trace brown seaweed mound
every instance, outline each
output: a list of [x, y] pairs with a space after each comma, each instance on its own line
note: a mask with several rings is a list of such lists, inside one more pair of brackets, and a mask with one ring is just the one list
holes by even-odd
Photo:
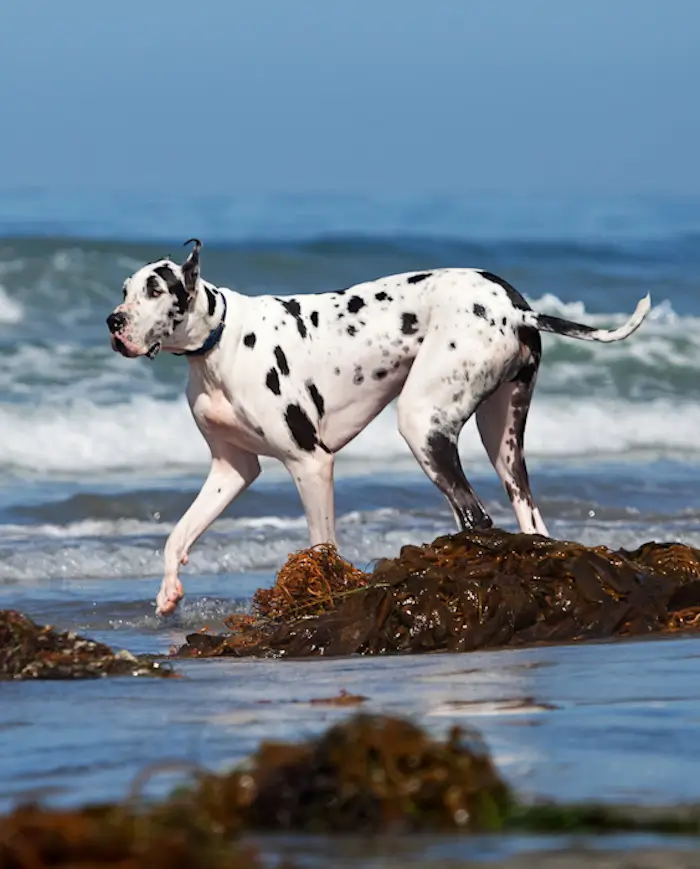
[[234, 631], [228, 635], [192, 634], [177, 655], [340, 655], [472, 650], [479, 648], [541, 642], [560, 642], [693, 629], [700, 625], [700, 551], [677, 543], [647, 543], [632, 552], [554, 540], [545, 537], [492, 530], [443, 536], [424, 546], [404, 546], [398, 558], [379, 561], [371, 575], [356, 573], [327, 546], [322, 557], [334, 568], [326, 571], [314, 550], [297, 553], [286, 565], [272, 590], [258, 593], [255, 599], [271, 606], [256, 606], [252, 615], [230, 623]]
[[321, 832], [439, 829], [487, 830], [501, 828], [510, 805], [510, 793], [487, 755], [476, 753], [463, 742], [461, 730], [454, 728], [445, 742], [432, 740], [421, 729], [402, 719], [365, 715], [359, 715], [332, 728], [316, 740], [301, 745], [263, 744], [246, 772], [203, 781], [198, 798], [213, 814], [235, 804], [242, 808], [245, 824], [251, 828]]
[[488, 755], [470, 750], [457, 728], [444, 741], [432, 740], [419, 728], [401, 719], [359, 715], [329, 729], [317, 739], [302, 744], [264, 743], [248, 764], [225, 775], [202, 774], [192, 787], [177, 790], [166, 802], [146, 807], [129, 804], [100, 806], [73, 811], [51, 811], [32, 806], [22, 807], [0, 821], [0, 868], [5, 869], [41, 869], [47, 865], [80, 869], [101, 865], [130, 869], [188, 868], [260, 866], [255, 855], [232, 844], [243, 830], [291, 830], [308, 832], [446, 830], [480, 831], [503, 828], [511, 804], [510, 791], [498, 775]]
[[[470, 749], [467, 738], [455, 727], [446, 740], [431, 739], [423, 730], [404, 720], [391, 717], [358, 715], [328, 729], [317, 738], [303, 744], [264, 743], [248, 763], [226, 774], [200, 773], [189, 787], [180, 788], [162, 802], [143, 804], [132, 798], [122, 803], [93, 806], [72, 810], [50, 810], [35, 806], [22, 806], [0, 820], [0, 869], [92, 869], [99, 866], [130, 869], [262, 869], [257, 853], [240, 841], [245, 832], [276, 831], [319, 833], [402, 833], [434, 831], [477, 832], [506, 830], [526, 832], [557, 833], [632, 831], [695, 835], [700, 831], [700, 813], [696, 805], [663, 808], [519, 802], [499, 776], [486, 752]], [[152, 770], [145, 769], [139, 779], [143, 781]]]
[[138, 658], [125, 651], [115, 652], [108, 646], [82, 637], [71, 632], [58, 632], [48, 626], [39, 626], [23, 613], [11, 610], [0, 610], [0, 680], [31, 679], [63, 679], [92, 678], [110, 675], [141, 675], [174, 676], [171, 666], [142, 658]]
[[67, 869], [95, 869], [100, 866], [118, 869], [246, 869], [255, 869], [262, 866], [255, 853], [247, 849], [232, 846], [214, 827], [211, 819], [197, 812], [190, 812], [182, 801], [173, 800], [149, 812], [137, 813], [126, 805], [111, 805], [64, 811], [44, 809], [34, 806], [23, 807], [4, 818], [0, 818], [0, 869], [43, 869], [47, 867], [63, 867]]

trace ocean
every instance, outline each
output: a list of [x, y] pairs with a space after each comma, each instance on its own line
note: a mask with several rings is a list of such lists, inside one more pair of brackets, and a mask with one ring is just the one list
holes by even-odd
[[[508, 280], [540, 311], [608, 328], [624, 321], [644, 294], [651, 292], [653, 309], [641, 329], [625, 342], [604, 346], [544, 335], [544, 355], [525, 440], [534, 495], [552, 535], [589, 544], [633, 547], [646, 540], [676, 539], [700, 547], [700, 198], [441, 196], [390, 198], [312, 194], [274, 197], [98, 194], [22, 189], [0, 196], [0, 607], [20, 608], [38, 621], [70, 628], [132, 651], [164, 652], [185, 634], [247, 605], [256, 587], [269, 584], [289, 553], [306, 545], [306, 528], [294, 486], [282, 467], [266, 460], [263, 474], [196, 545], [182, 574], [187, 596], [176, 619], [162, 623], [153, 613], [165, 537], [196, 494], [208, 468], [208, 452], [183, 398], [188, 364], [179, 357], [127, 360], [110, 350], [105, 318], [120, 300], [123, 279], [144, 263], [167, 254], [185, 259], [182, 243], [195, 234], [203, 240], [202, 273], [207, 280], [253, 295], [319, 292], [403, 271], [453, 266], [486, 268]], [[391, 406], [338, 455], [336, 484], [339, 540], [342, 553], [361, 567], [453, 529], [452, 515], [442, 497], [423, 476], [397, 431]], [[102, 756], [103, 740], [94, 738], [82, 771], [50, 774], [42, 764], [49, 749], [71, 753], [35, 730], [42, 707], [38, 686], [0, 686], [0, 728], [12, 725], [13, 747], [0, 752], [0, 772], [16, 794], [55, 787], [67, 799], [114, 796], [145, 759], [142, 747], [121, 754], [117, 772]], [[515, 528], [513, 514], [470, 421], [459, 445], [467, 474], [499, 526]], [[52, 688], [56, 733], [72, 705], [96, 690], [72, 686], [60, 695]], [[133, 687], [117, 690], [119, 716], [134, 714]], [[110, 713], [99, 726], [119, 728]], [[185, 736], [167, 746], [190, 747]]]

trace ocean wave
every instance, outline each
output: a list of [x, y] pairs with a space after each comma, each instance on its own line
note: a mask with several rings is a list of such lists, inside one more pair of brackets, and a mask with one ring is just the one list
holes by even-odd
[[[88, 522], [32, 526], [0, 525], [0, 584], [58, 579], [93, 579], [154, 577], [162, 574], [164, 543], [172, 523], [137, 523], [130, 520]], [[263, 517], [220, 520], [191, 551], [189, 563], [182, 571], [183, 576], [277, 570], [292, 552], [308, 546], [308, 531], [305, 519], [301, 514], [291, 517]], [[352, 511], [337, 518], [338, 541], [345, 555], [361, 567], [383, 556], [397, 554], [409, 534], [419, 539], [433, 539], [437, 534], [455, 530], [453, 517], [446, 506], [429, 514], [400, 511], [388, 508], [365, 511]], [[494, 515], [506, 523], [512, 519], [504, 505], [496, 505]]]
[[[0, 586], [26, 585], [54, 580], [121, 580], [161, 577], [163, 566], [163, 548], [171, 523], [143, 523], [119, 520], [34, 526], [0, 525]], [[187, 577], [218, 576], [252, 573], [274, 574], [292, 553], [308, 546], [308, 530], [302, 515], [291, 517], [262, 517], [249, 521], [245, 519], [221, 519], [193, 546], [188, 564], [180, 571], [187, 587]], [[647, 540], [681, 539], [689, 545], [700, 546], [697, 509], [666, 516], [629, 514], [615, 509], [596, 509], [594, 517], [573, 515], [567, 506], [542, 501], [550, 532], [559, 539], [576, 540], [587, 545], [634, 548]], [[368, 570], [378, 558], [393, 557], [409, 542], [422, 543], [455, 530], [453, 516], [446, 507], [421, 513], [389, 508], [348, 512], [339, 516], [337, 526], [340, 552], [358, 566]], [[499, 501], [486, 499], [487, 507], [497, 526], [516, 531], [514, 516], [503, 495]], [[235, 593], [235, 585], [222, 585], [222, 593]], [[155, 591], [144, 587], [144, 598]]]
[[16, 299], [10, 296], [4, 286], [0, 285], [0, 324], [15, 325], [23, 320], [25, 313], [23, 305]]
[[[65, 407], [0, 406], [0, 466], [6, 470], [24, 469], [29, 472], [86, 475], [102, 471], [161, 472], [191, 470], [203, 473], [210, 459], [206, 445], [195, 425], [184, 397], [170, 402], [139, 395], [128, 402], [105, 406], [82, 400]], [[648, 402], [634, 402], [617, 399], [571, 398], [535, 395], [525, 438], [528, 457], [543, 459], [600, 459], [617, 456], [697, 456], [700, 452], [700, 404], [660, 397]], [[338, 455], [337, 474], [364, 472], [374, 469], [402, 471], [416, 463], [397, 429], [395, 409], [391, 405]], [[459, 448], [466, 463], [486, 462], [473, 420], [466, 425]], [[279, 466], [274, 460], [265, 460], [264, 467]]]

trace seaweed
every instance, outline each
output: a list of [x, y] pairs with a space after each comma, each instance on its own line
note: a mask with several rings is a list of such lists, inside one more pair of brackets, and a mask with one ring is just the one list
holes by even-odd
[[700, 626], [700, 550], [678, 543], [646, 543], [633, 551], [615, 550], [496, 529], [442, 536], [423, 546], [404, 546], [397, 558], [380, 560], [371, 573], [363, 573], [342, 559], [331, 545], [294, 553], [280, 572], [272, 589], [257, 591], [251, 614], [228, 619], [229, 634], [215, 635], [205, 632], [190, 635], [174, 655], [201, 657], [226, 655], [288, 656], [415, 653], [441, 651], [460, 652], [499, 646], [581, 641], [695, 630]]
[[159, 662], [145, 656], [135, 656], [126, 650], [115, 651], [106, 645], [83, 637], [72, 632], [59, 632], [48, 626], [39, 626], [27, 616], [17, 611], [0, 609], [0, 680], [43, 679], [78, 679], [128, 675], [172, 677], [175, 673], [169, 662]]
[[[0, 869], [93, 869], [98, 866], [133, 869], [263, 869], [260, 856], [246, 841], [245, 834], [277, 831], [316, 834], [407, 834], [419, 832], [472, 833], [503, 831], [526, 833], [606, 833], [626, 831], [697, 835], [700, 830], [698, 806], [662, 807], [609, 806], [593, 804], [522, 803], [500, 776], [477, 733], [453, 728], [444, 739], [434, 739], [417, 725], [398, 717], [358, 714], [330, 728], [316, 738], [300, 743], [263, 743], [249, 761], [225, 774], [197, 771], [192, 781], [160, 802], [139, 802], [137, 786], [124, 802], [54, 810], [36, 805], [21, 806], [0, 819]], [[145, 769], [138, 779], [139, 786], [154, 770]]]

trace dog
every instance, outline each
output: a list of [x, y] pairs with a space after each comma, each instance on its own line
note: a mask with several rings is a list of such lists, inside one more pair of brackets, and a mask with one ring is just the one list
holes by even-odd
[[520, 293], [506, 281], [486, 270], [447, 268], [397, 274], [336, 291], [292, 297], [268, 296], [249, 297], [201, 279], [199, 239], [188, 240], [193, 246], [182, 266], [167, 258], [143, 266], [124, 282], [122, 303], [106, 318], [113, 349], [127, 357], [154, 357], [161, 351], [185, 356], [190, 364], [187, 396], [193, 416], [212, 453], [210, 471], [198, 495], [168, 537], [164, 551], [164, 577], [155, 603], [158, 615], [172, 614], [184, 594], [178, 574], [193, 544], [222, 512], [260, 473], [259, 456], [274, 456], [286, 466], [297, 487], [308, 524], [310, 544], [335, 543], [333, 457], [396, 397], [399, 430], [424, 473], [445, 495], [460, 529], [486, 529], [492, 521], [466, 478], [458, 452], [458, 438], [463, 425], [474, 413], [482, 442], [508, 496], [522, 533], [548, 535], [532, 496], [523, 451], [525, 425], [541, 358], [541, 331], [589, 341], [612, 342], [627, 338], [639, 327], [650, 309], [650, 295], [641, 299], [628, 322], [614, 330], [599, 329], [533, 311]]

